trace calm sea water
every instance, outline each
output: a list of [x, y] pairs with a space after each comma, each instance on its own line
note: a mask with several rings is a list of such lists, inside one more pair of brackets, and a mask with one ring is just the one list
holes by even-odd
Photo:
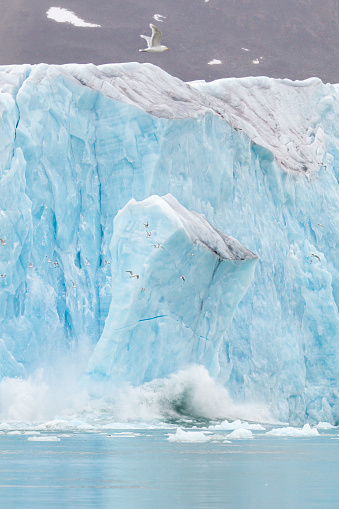
[[42, 436], [58, 436], [61, 441], [51, 442], [30, 441], [28, 435], [0, 434], [0, 509], [23, 508], [27, 509], [50, 508], [171, 509], [175, 508], [230, 509], [339, 509], [339, 447], [338, 432], [323, 431], [319, 437], [303, 438], [268, 437], [256, 432], [252, 440], [234, 440], [231, 444], [221, 440], [204, 443], [177, 443], [168, 441], [168, 432], [173, 434], [175, 430], [138, 430], [130, 432], [114, 430], [103, 433], [43, 433]]

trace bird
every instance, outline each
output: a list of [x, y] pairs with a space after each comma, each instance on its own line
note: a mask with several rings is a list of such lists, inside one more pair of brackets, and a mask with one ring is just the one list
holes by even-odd
[[311, 257], [312, 256], [318, 259], [319, 262], [321, 262], [321, 260], [319, 256], [315, 254], [311, 253]]
[[234, 127], [235, 130], [239, 132], [240, 131], [242, 131], [242, 129], [238, 127]]
[[324, 226], [322, 224], [318, 223], [317, 226], [324, 228]]
[[105, 266], [106, 265], [110, 265], [110, 261], [109, 263], [105, 258], [104, 261]]
[[0, 237], [0, 242], [2, 246], [6, 245], [6, 235], [3, 239], [1, 238]]
[[135, 279], [139, 279], [139, 275], [135, 274], [132, 273], [134, 272], [127, 270], [129, 271], [124, 271], [130, 273], [130, 277], [129, 275], [130, 278], [135, 277], [137, 278]]
[[147, 238], [150, 238], [151, 236], [151, 232], [150, 232], [146, 230], [146, 234]]
[[165, 249], [164, 248], [157, 240], [155, 245], [154, 243], [152, 246], [153, 247], [160, 249], [159, 248]]
[[149, 224], [148, 220], [146, 223], [143, 223], [146, 229], [147, 227], [148, 229]]
[[194, 256], [194, 253], [189, 253], [190, 256]]
[[141, 292], [144, 292], [145, 290], [145, 288], [141, 288]]
[[6, 274], [1, 274], [0, 277], [2, 278], [6, 278]]
[[89, 260], [88, 259], [87, 257], [86, 260], [86, 266], [89, 266], [90, 264]]
[[47, 261], [48, 263], [52, 263], [52, 261], [46, 254]]
[[160, 53], [170, 49], [169, 48], [161, 44], [162, 31], [156, 26], [153, 24], [151, 24], [149, 25], [152, 31], [152, 33], [151, 37], [142, 35], [139, 36], [145, 39], [147, 43], [147, 48], [143, 49], [138, 50], [144, 52], [149, 52]]
[[29, 268], [33, 268], [33, 264], [30, 262], [29, 261], [28, 266]]
[[72, 288], [76, 288], [76, 287], [75, 283], [71, 280], [72, 286]]
[[59, 265], [57, 261], [52, 263], [55, 265], [54, 266], [54, 268], [60, 267], [59, 266]]
[[185, 280], [184, 276], [180, 276], [180, 277], [182, 280], [184, 284]]

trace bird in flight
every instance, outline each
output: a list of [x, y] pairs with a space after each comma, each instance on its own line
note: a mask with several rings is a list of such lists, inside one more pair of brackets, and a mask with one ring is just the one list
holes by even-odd
[[6, 274], [1, 274], [0, 277], [2, 278], [6, 278]]
[[47, 261], [48, 263], [52, 263], [52, 261], [46, 254]]
[[28, 265], [29, 268], [33, 268], [33, 265], [30, 261]]
[[137, 279], [139, 279], [139, 275], [133, 274], [133, 272], [128, 270], [128, 271], [125, 272], [130, 273], [130, 277], [129, 275], [130, 278], [135, 277]]
[[143, 49], [138, 50], [144, 52], [149, 52], [158, 53], [163, 52], [170, 49], [165, 46], [166, 45], [161, 45], [161, 41], [162, 33], [160, 29], [156, 26], [152, 24], [149, 25], [152, 31], [152, 33], [151, 37], [142, 35], [139, 36], [145, 39], [147, 43], [147, 48]]
[[104, 261], [105, 266], [106, 265], [110, 265], [110, 261], [109, 263], [105, 258]]
[[54, 268], [60, 267], [59, 266], [59, 265], [57, 261], [52, 263], [55, 265], [54, 266]]
[[319, 256], [315, 254], [311, 253], [311, 256], [317, 258], [320, 263], [321, 261], [321, 260]]
[[76, 288], [76, 287], [75, 283], [71, 280], [72, 286], [72, 288]]
[[0, 237], [0, 242], [2, 246], [6, 245], [6, 235], [3, 239], [1, 238]]
[[159, 249], [160, 248], [164, 249], [162, 245], [157, 241], [156, 240], [156, 244], [154, 244], [151, 246]]
[[147, 227], [148, 229], [149, 224], [148, 220], [146, 223], [143, 223], [146, 229]]
[[151, 232], [150, 232], [146, 230], [146, 234], [147, 238], [150, 238], [151, 236]]
[[182, 280], [184, 284], [185, 280], [184, 276], [179, 277], [182, 279]]
[[88, 259], [87, 257], [86, 260], [86, 266], [89, 266], [90, 264], [89, 260]]

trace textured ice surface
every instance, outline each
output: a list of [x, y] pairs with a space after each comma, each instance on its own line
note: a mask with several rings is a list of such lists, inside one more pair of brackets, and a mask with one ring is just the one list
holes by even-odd
[[287, 427], [283, 428], [276, 428], [266, 432], [266, 435], [282, 437], [305, 437], [318, 436], [319, 434], [316, 428], [312, 428], [309, 424], [305, 424], [302, 428]]
[[[133, 198], [138, 201], [170, 193], [187, 209], [204, 214], [209, 222], [259, 256], [254, 279], [226, 331], [221, 349], [219, 378], [237, 401], [261, 401], [269, 405], [276, 418], [286, 422], [325, 421], [335, 424], [338, 420], [338, 184], [338, 146], [339, 86], [326, 85], [315, 79], [299, 82], [258, 78], [186, 84], [151, 65], [131, 63], [116, 65], [18, 66], [0, 67], [0, 238], [7, 237], [6, 245], [0, 245], [0, 283], [0, 352], [2, 376], [24, 376], [40, 366], [51, 367], [66, 354], [69, 373], [83, 372], [93, 349], [102, 335], [116, 289], [112, 276], [111, 242], [115, 215]], [[72, 363], [72, 357], [80, 350], [83, 356]], [[135, 367], [142, 370], [143, 356]]]
[[104, 330], [89, 363], [88, 373], [91, 381], [103, 378], [105, 385], [109, 377], [115, 383], [122, 380], [138, 384], [168, 375], [193, 363], [205, 365], [213, 377], [219, 374], [219, 347], [237, 306], [252, 279], [257, 257], [234, 239], [226, 236], [209, 224], [203, 216], [186, 210], [170, 194], [163, 197], [153, 196], [141, 202], [131, 200], [115, 217], [110, 257], [112, 266], [112, 301]]

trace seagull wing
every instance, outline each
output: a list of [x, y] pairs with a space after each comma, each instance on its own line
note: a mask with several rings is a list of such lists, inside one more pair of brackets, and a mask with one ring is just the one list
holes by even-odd
[[132, 276], [133, 274], [133, 272], [131, 271], [124, 271], [130, 273]]
[[151, 37], [143, 35], [140, 35], [141, 38], [145, 39], [147, 43], [147, 44], [148, 49], [151, 45]]
[[161, 45], [161, 41], [162, 33], [160, 29], [156, 26], [152, 24], [150, 24], [150, 28], [152, 29], [151, 44], [152, 47], [158, 47]]

